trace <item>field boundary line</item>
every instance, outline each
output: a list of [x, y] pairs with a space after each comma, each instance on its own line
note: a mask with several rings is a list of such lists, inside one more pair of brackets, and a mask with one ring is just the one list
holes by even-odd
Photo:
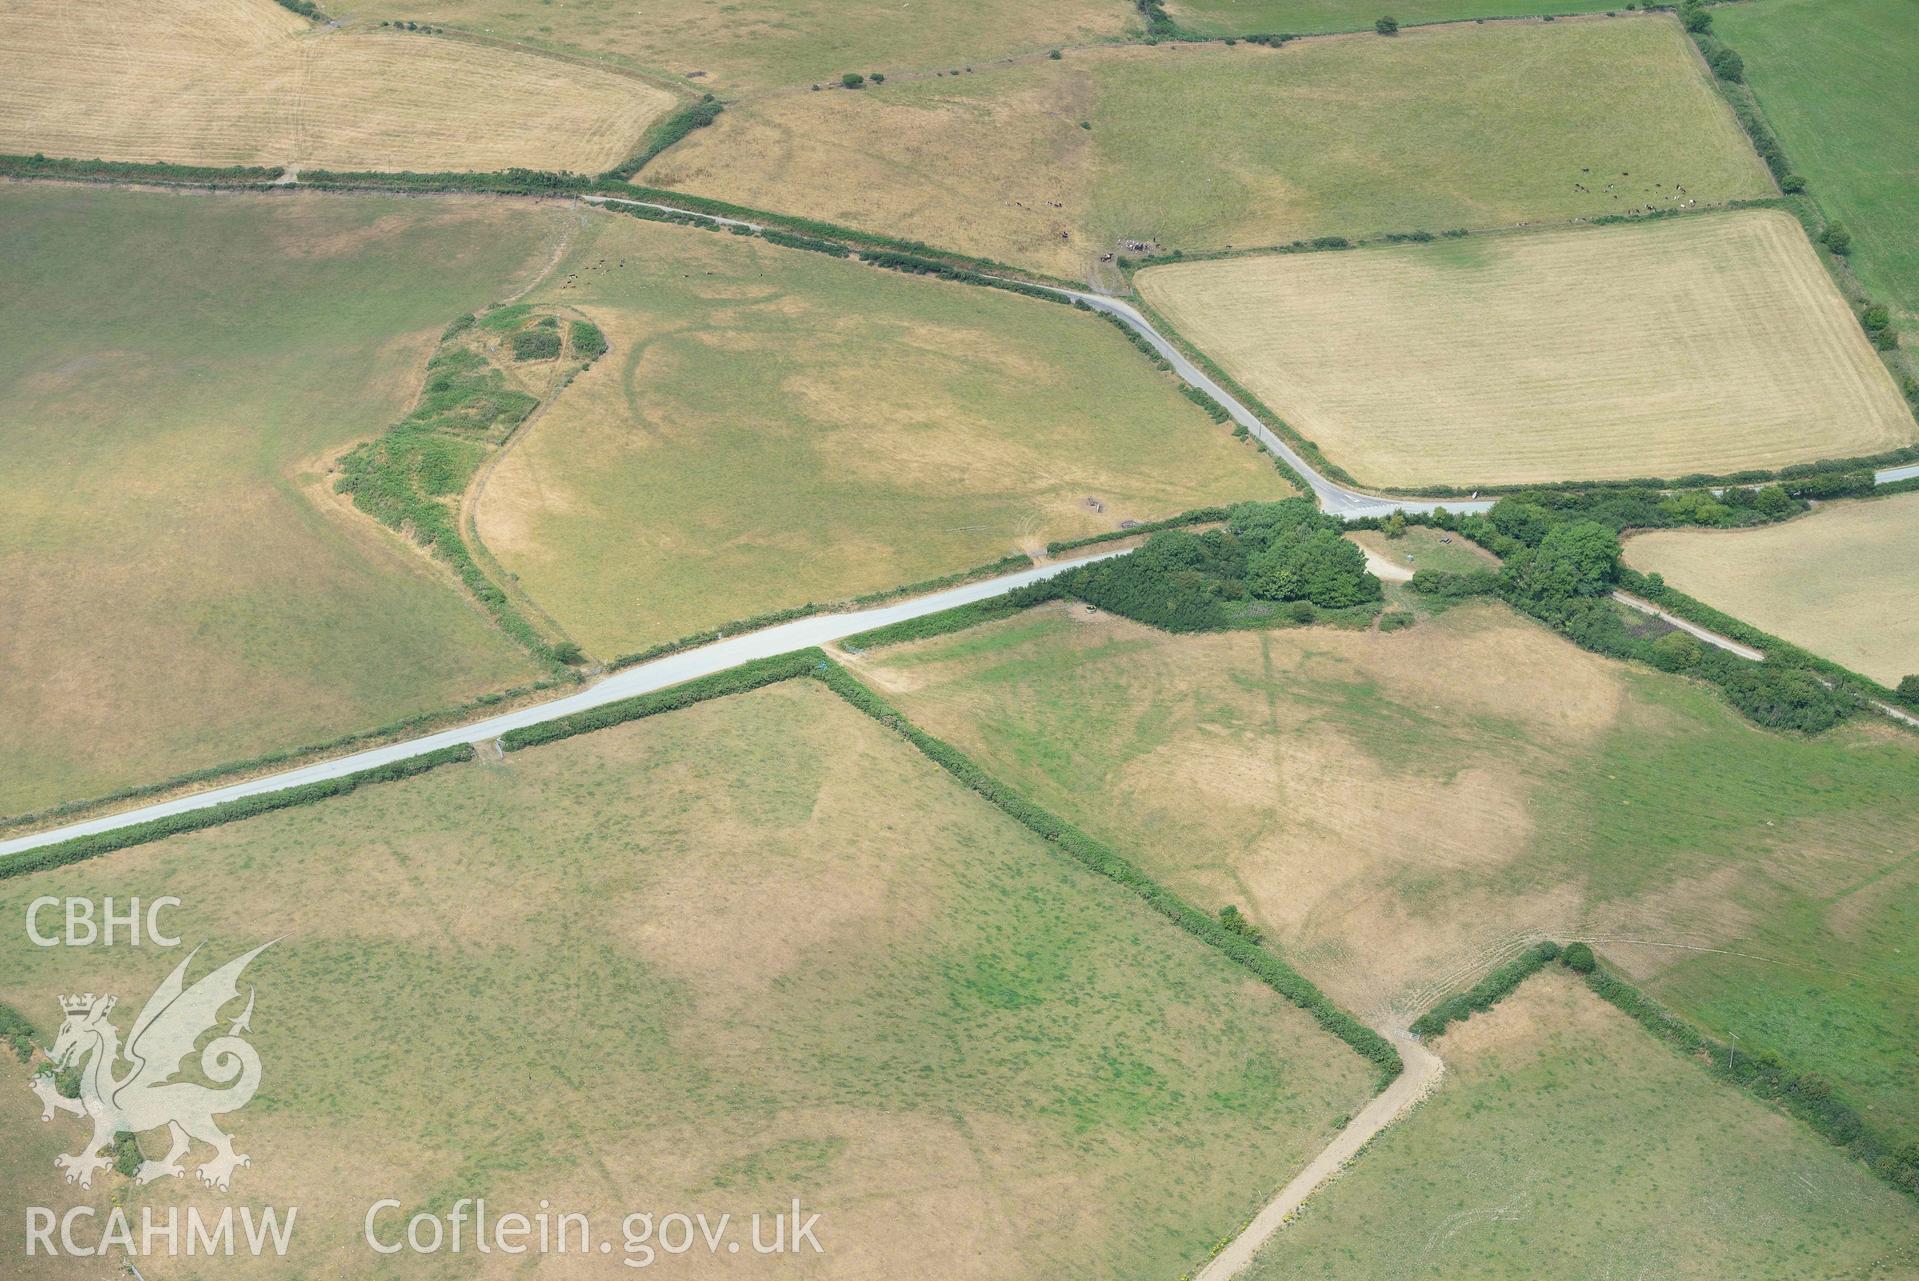
[[1391, 1040], [1345, 1011], [1279, 956], [1206, 915], [1108, 845], [1048, 811], [987, 772], [959, 749], [925, 732], [842, 665], [825, 658], [814, 673], [825, 685], [855, 708], [897, 734], [960, 783], [1048, 843], [1096, 873], [1131, 891], [1171, 922], [1241, 966], [1313, 1017], [1322, 1029], [1341, 1040], [1380, 1071], [1380, 1089], [1404, 1074], [1405, 1064]]
[[1082, 564], [1125, 553], [1106, 550], [1078, 560], [1053, 562], [905, 600], [837, 614], [815, 615], [659, 657], [610, 674], [556, 698], [340, 756], [327, 757], [208, 789], [0, 841], [0, 878], [8, 875], [9, 859], [29, 851], [221, 805], [231, 801], [281, 792], [311, 783], [330, 781], [450, 748], [492, 743], [515, 729], [538, 725], [733, 669], [749, 663], [823, 645], [855, 633], [997, 596], [1045, 580]]
[[1446, 1071], [1443, 1061], [1417, 1039], [1401, 1031], [1383, 1029], [1410, 1067], [1375, 1097], [1259, 1211], [1239, 1234], [1227, 1243], [1192, 1276], [1192, 1281], [1227, 1281], [1246, 1270], [1263, 1247], [1289, 1223], [1310, 1196], [1342, 1173], [1382, 1131], [1406, 1116], [1437, 1089]]

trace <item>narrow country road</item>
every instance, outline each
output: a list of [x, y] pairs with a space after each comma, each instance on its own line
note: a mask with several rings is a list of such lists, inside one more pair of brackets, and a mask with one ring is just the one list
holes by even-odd
[[1658, 619], [1693, 636], [1705, 643], [1755, 662], [1764, 661], [1763, 652], [1663, 610], [1650, 602], [1617, 589], [1611, 594], [1614, 600], [1644, 614]]
[[1308, 484], [1323, 511], [1342, 518], [1384, 517], [1396, 510], [1425, 513], [1441, 507], [1458, 514], [1483, 513], [1492, 507], [1492, 500], [1381, 497], [1346, 488], [1325, 477], [1286, 442], [1270, 430], [1238, 400], [1185, 357], [1132, 305], [1111, 296], [1071, 290], [1054, 290], [1093, 309], [1115, 317], [1137, 332], [1167, 361], [1182, 380], [1210, 396], [1224, 408], [1235, 423], [1243, 427], [1267, 449], [1290, 465]]
[[1445, 1069], [1441, 1059], [1404, 1031], [1382, 1028], [1381, 1032], [1392, 1040], [1406, 1068], [1386, 1089], [1372, 1099], [1258, 1214], [1234, 1240], [1197, 1272], [1193, 1281], [1228, 1281], [1246, 1269], [1260, 1249], [1275, 1235], [1312, 1192], [1336, 1174], [1362, 1147], [1436, 1087]]
[[[1490, 500], [1419, 498], [1395, 499], [1348, 489], [1323, 476], [1316, 468], [1269, 428], [1239, 401], [1191, 362], [1131, 304], [1107, 295], [1041, 285], [1008, 277], [1009, 282], [1043, 289], [1119, 319], [1145, 339], [1183, 381], [1217, 400], [1236, 424], [1242, 426], [1267, 449], [1285, 461], [1305, 479], [1323, 511], [1343, 518], [1385, 516], [1396, 510], [1427, 512], [1442, 506], [1456, 513], [1486, 512], [1493, 505]], [[765, 229], [762, 224], [685, 210], [663, 203], [588, 194], [581, 199], [594, 205], [636, 207], [697, 218], [720, 226], [739, 227], [757, 232]]]
[[1125, 549], [1053, 562], [870, 609], [818, 615], [732, 637], [633, 666], [559, 698], [450, 729], [63, 826], [0, 842], [0, 859], [57, 842], [304, 784], [332, 779], [459, 744], [490, 742], [510, 730], [544, 722], [737, 667], [747, 662], [837, 641], [864, 631], [980, 601], [1052, 577], [1072, 567], [1124, 554]]

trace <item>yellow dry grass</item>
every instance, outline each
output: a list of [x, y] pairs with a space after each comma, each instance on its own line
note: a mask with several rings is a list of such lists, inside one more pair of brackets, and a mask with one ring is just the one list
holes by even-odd
[[670, 94], [632, 79], [524, 53], [400, 31], [323, 29], [267, 0], [160, 0], [134, 6], [66, 5], [54, 0], [21, 0], [0, 7], [0, 150], [90, 158], [214, 165], [287, 164], [336, 169], [491, 170], [515, 165], [597, 173], [629, 155], [646, 126], [673, 102]]
[[[1919, 831], [1900, 794], [1919, 757], [1867, 734], [1800, 744], [1750, 728], [1695, 687], [1595, 657], [1501, 608], [1475, 603], [1392, 634], [1326, 629], [1174, 636], [1083, 608], [1051, 606], [949, 637], [868, 652], [855, 666], [915, 722], [972, 755], [985, 769], [1130, 856], [1196, 904], [1240, 906], [1299, 968], [1343, 1004], [1368, 1018], [1410, 1018], [1540, 937], [1597, 939], [1642, 978], [1658, 974], [1695, 947], [1733, 947], [1808, 888], [1864, 882]], [[1829, 773], [1843, 768], [1853, 792], [1836, 794]], [[1630, 954], [1625, 938], [1658, 945]]]
[[1835, 504], [1802, 519], [1759, 529], [1734, 531], [1680, 530], [1651, 532], [1628, 541], [1628, 560], [1636, 569], [1662, 574], [1672, 585], [1760, 628], [1889, 685], [1919, 670], [1919, 564], [1913, 552], [1919, 545], [1919, 493], [1892, 498]]
[[1183, 44], [1086, 49], [980, 64], [976, 73], [894, 76], [861, 92], [779, 93], [742, 100], [649, 165], [639, 180], [757, 207], [800, 213], [1072, 277], [1101, 272], [1100, 256], [1137, 240], [1190, 252], [1275, 245], [1301, 238], [1567, 221], [1693, 199], [1706, 205], [1773, 194], [1772, 185], [1675, 20], [1638, 16], [1545, 24], [1452, 25], [1411, 31], [1396, 40], [1329, 38], [1269, 47]]
[[1885, 451], [1913, 440], [1913, 417], [1793, 218], [1759, 209], [1636, 225], [1551, 231], [1358, 251], [1224, 260], [1152, 268], [1139, 276], [1140, 291], [1186, 336], [1361, 481], [1380, 484], [1503, 483], [1725, 472]]

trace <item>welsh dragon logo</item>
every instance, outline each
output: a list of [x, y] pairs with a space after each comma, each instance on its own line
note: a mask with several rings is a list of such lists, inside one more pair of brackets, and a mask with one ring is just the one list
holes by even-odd
[[197, 1169], [200, 1181], [225, 1192], [236, 1169], [251, 1163], [212, 1118], [242, 1109], [253, 1097], [262, 1076], [258, 1053], [240, 1034], [249, 1030], [255, 1000], [249, 988], [245, 1010], [199, 1052], [199, 1069], [214, 1086], [174, 1079], [202, 1036], [217, 1025], [221, 1009], [239, 996], [239, 976], [271, 942], [230, 961], [187, 987], [183, 980], [197, 948], [153, 992], [136, 1018], [123, 1050], [119, 1032], [108, 1018], [118, 998], [91, 994], [61, 998], [64, 1020], [50, 1054], [56, 1069], [80, 1066], [79, 1098], [70, 1100], [59, 1093], [50, 1074], [35, 1075], [30, 1084], [43, 1103], [43, 1121], [51, 1121], [56, 1111], [92, 1118], [92, 1138], [75, 1154], [55, 1157], [68, 1182], [89, 1189], [94, 1173], [111, 1163], [110, 1151], [118, 1133], [141, 1134], [165, 1127], [172, 1145], [162, 1160], [144, 1160], [134, 1177], [140, 1184], [185, 1173], [180, 1161], [194, 1140], [213, 1146], [213, 1157]]

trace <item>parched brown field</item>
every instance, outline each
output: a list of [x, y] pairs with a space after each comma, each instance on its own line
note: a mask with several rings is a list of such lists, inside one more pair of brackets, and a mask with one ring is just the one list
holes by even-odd
[[1890, 686], [1919, 670], [1919, 493], [1881, 499], [1835, 503], [1786, 524], [1739, 531], [1656, 531], [1634, 537], [1627, 542], [1628, 562], [1643, 572], [1659, 572], [1673, 586], [1743, 620]]
[[[233, 1202], [301, 1207], [293, 1252], [247, 1268], [246, 1277], [526, 1278], [655, 1275], [621, 1267], [619, 1224], [632, 1211], [747, 1217], [800, 1202], [819, 1219], [821, 1254], [653, 1257], [665, 1276], [988, 1281], [1180, 1276], [1313, 1152], [1373, 1088], [1365, 1061], [1244, 970], [1011, 821], [878, 724], [812, 681], [799, 681], [0, 884], [0, 999], [50, 1031], [63, 992], [115, 992], [120, 1027], [190, 946], [207, 943], [198, 968], [280, 936], [249, 970], [264, 1083], [254, 1104], [224, 1118], [253, 1164], [237, 1173]], [[376, 1258], [360, 1239], [366, 1209], [382, 1196], [443, 1214], [457, 1197], [486, 1198], [491, 1215], [540, 1207], [585, 1213], [617, 1253], [515, 1259], [466, 1253]], [[177, 895], [182, 949], [34, 948], [17, 923], [41, 894]], [[24, 1205], [68, 1206], [84, 1195], [60, 1182], [49, 1149], [78, 1147], [79, 1124], [0, 1106], [0, 1249], [16, 1249]], [[131, 1207], [189, 1204], [216, 1215], [229, 1198], [197, 1186], [191, 1176], [118, 1191]], [[142, 1268], [152, 1281], [231, 1275], [164, 1257]], [[0, 1097], [29, 1098], [10, 1054], [0, 1064]]]
[[638, 181], [821, 218], [1077, 278], [1132, 239], [1189, 252], [1276, 245], [1307, 237], [1492, 227], [1772, 194], [1774, 187], [1673, 19], [1627, 16], [1546, 24], [1466, 24], [1409, 31], [1399, 37], [1305, 40], [1278, 49], [1214, 44], [1067, 50], [1059, 61], [1040, 55], [956, 75], [894, 77], [859, 92], [786, 93], [742, 100], [649, 165]]
[[473, 198], [155, 193], [37, 183], [0, 184], [0, 762], [0, 814], [20, 814], [266, 753], [327, 741], [536, 679], [540, 670], [425, 555], [324, 495], [323, 461], [392, 424], [419, 392], [422, 367], [447, 321], [531, 281], [565, 228], [553, 207]]
[[1640, 224], [1548, 231], [1356, 251], [1222, 260], [1151, 268], [1138, 276], [1141, 292], [1173, 325], [1360, 481], [1377, 484], [1497, 483], [1718, 473], [1880, 452], [1913, 440], [1913, 417], [1795, 220], [1781, 211], [1751, 210]]
[[836, 81], [846, 72], [895, 74], [903, 70], [964, 66], [1014, 53], [1115, 38], [1141, 25], [1132, 5], [1105, 0], [917, 0], [906, 6], [898, 0], [677, 0], [665, 5], [633, 4], [623, 0], [577, 0], [529, 5], [518, 0], [341, 0], [327, 11], [365, 19], [413, 19], [570, 51], [685, 80], [690, 87], [713, 89], [726, 95]]
[[71, 5], [52, 0], [15, 0], [0, 8], [0, 151], [202, 165], [277, 164], [339, 169], [488, 170], [516, 166], [598, 173], [628, 156], [647, 125], [673, 103], [672, 94], [637, 80], [530, 54], [415, 33], [324, 29], [268, 0], [160, 0], [138, 5]]
[[590, 215], [581, 238], [531, 300], [574, 308], [603, 328], [611, 347], [508, 446], [471, 505], [479, 536], [524, 591], [593, 655], [610, 657], [765, 612], [889, 589], [1043, 549], [1048, 540], [1088, 536], [1210, 505], [1291, 492], [1268, 458], [1208, 419], [1102, 319], [990, 288], [923, 279], [754, 240], [647, 222], [608, 211]]
[[1919, 1081], [1908, 1049], [1919, 975], [1906, 940], [1919, 924], [1912, 851], [1919, 846], [1919, 750], [1909, 734], [1862, 722], [1811, 739], [1757, 730], [1704, 685], [1601, 659], [1498, 606], [1469, 603], [1392, 634], [1314, 628], [1179, 637], [1076, 607], [1047, 606], [946, 637], [867, 652], [856, 667], [914, 721], [973, 756], [985, 770], [1114, 846], [1207, 910], [1234, 903], [1253, 918], [1279, 952], [1342, 1003], [1369, 1019], [1412, 1017], [1537, 938], [1589, 939], [1659, 996], [1713, 1031], [1825, 1075], [1849, 1102], [1901, 1139], [1919, 1133]]

